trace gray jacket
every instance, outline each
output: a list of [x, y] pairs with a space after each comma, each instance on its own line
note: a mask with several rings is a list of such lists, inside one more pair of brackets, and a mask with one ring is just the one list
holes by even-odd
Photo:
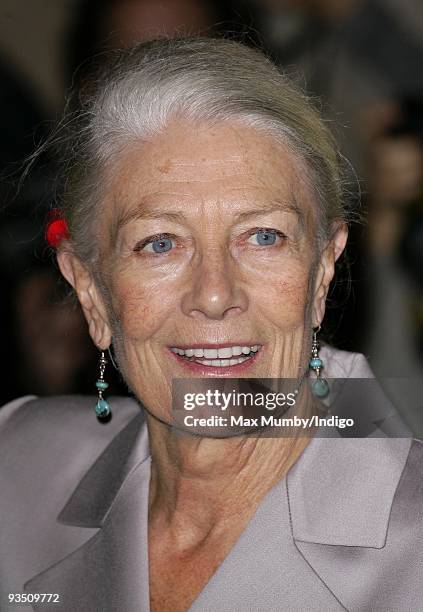
[[[149, 611], [147, 526], [150, 461], [147, 432], [142, 411], [135, 401], [125, 398], [113, 399], [114, 419], [107, 425], [99, 425], [92, 411], [93, 398], [75, 397], [38, 399], [27, 396], [0, 409], [0, 610], [58, 610], [85, 612], [145, 612]], [[423, 610], [423, 442], [410, 438], [314, 438], [287, 476], [268, 492], [236, 544], [191, 607], [191, 612], [340, 612], [406, 612]], [[372, 375], [363, 356], [324, 348], [324, 358], [331, 376], [368, 377]], [[17, 607], [8, 603], [8, 593], [58, 593], [59, 603]], [[377, 401], [388, 402], [382, 391]]]

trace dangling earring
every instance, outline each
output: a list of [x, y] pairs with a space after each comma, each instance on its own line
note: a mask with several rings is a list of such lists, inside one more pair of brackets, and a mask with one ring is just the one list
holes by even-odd
[[314, 395], [320, 398], [325, 398], [329, 392], [329, 385], [326, 379], [321, 376], [321, 372], [324, 366], [322, 360], [319, 356], [319, 351], [320, 347], [317, 341], [317, 335], [320, 330], [320, 325], [313, 330], [313, 341], [311, 351], [311, 356], [308, 367], [316, 373], [316, 378], [312, 384], [312, 391]]
[[103, 392], [107, 389], [109, 385], [104, 379], [104, 373], [107, 362], [104, 351], [101, 351], [101, 354], [99, 362], [99, 377], [96, 382], [96, 386], [98, 391], [98, 398], [97, 402], [95, 406], [95, 412], [97, 416], [98, 420], [103, 421], [110, 420], [111, 416], [111, 410], [108, 401], [103, 398]]

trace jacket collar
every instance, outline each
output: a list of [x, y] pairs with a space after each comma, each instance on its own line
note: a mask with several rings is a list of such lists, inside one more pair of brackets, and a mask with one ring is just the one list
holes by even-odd
[[[85, 609], [124, 609], [129, 612], [149, 609], [147, 534], [150, 467], [147, 431], [142, 413], [134, 418], [112, 441], [82, 480], [59, 515], [58, 521], [74, 528], [98, 527], [98, 531], [80, 547], [61, 561], [27, 582], [25, 588], [27, 592], [61, 592], [65, 602], [85, 601]], [[340, 436], [335, 439], [314, 438], [281, 485], [286, 494], [293, 540], [299, 550], [320, 577], [335, 545], [382, 548], [385, 544], [389, 518], [393, 500], [412, 440], [408, 438], [347, 439]], [[339, 373], [330, 364], [331, 352], [325, 354], [330, 374], [355, 377], [357, 357]], [[380, 387], [373, 387], [380, 406], [390, 404]], [[372, 374], [360, 356], [358, 375], [363, 378]], [[319, 561], [314, 561], [312, 553], [303, 547], [321, 545]], [[341, 364], [346, 362], [337, 350], [334, 356]], [[114, 601], [119, 594], [121, 601]]]
[[100, 527], [126, 479], [137, 466], [149, 458], [148, 434], [143, 411], [140, 412], [131, 420], [106, 448], [81, 481], [58, 516], [58, 521], [64, 524], [83, 527]]
[[[346, 438], [338, 437], [328, 440], [322, 431], [322, 437], [315, 437], [288, 474], [286, 480], [294, 538], [303, 541], [334, 545], [384, 547], [392, 502], [411, 444], [411, 438]], [[149, 459], [148, 433], [142, 413], [134, 418], [113, 440], [82, 480], [58, 516], [58, 521], [63, 524], [90, 528], [101, 527], [125, 481], [136, 467]], [[389, 406], [388, 400], [376, 382], [372, 380], [372, 391], [374, 399]], [[375, 410], [380, 424], [381, 411]]]
[[412, 442], [411, 432], [402, 422], [382, 388], [375, 378], [364, 356], [324, 347], [321, 352], [325, 367], [325, 376], [334, 379], [334, 390], [330, 395], [332, 413], [341, 416], [359, 415], [357, 427], [363, 437], [343, 438], [340, 429], [334, 438], [333, 431], [327, 440], [327, 431], [322, 428], [287, 475], [286, 482], [294, 540], [319, 544], [381, 548], [385, 545], [392, 503]]
[[[340, 434], [328, 444], [321, 439], [325, 437], [325, 430], [320, 430], [319, 436], [312, 440], [297, 463], [289, 472], [289, 491], [293, 515], [295, 519], [295, 533], [299, 536], [316, 537], [322, 544], [326, 536], [329, 544], [343, 539], [335, 537], [335, 512], [339, 519], [339, 534], [351, 529], [351, 525], [345, 522], [345, 516], [351, 516], [353, 507], [357, 525], [351, 534], [358, 533], [360, 525], [365, 530], [387, 514], [410, 444], [408, 430], [401, 428], [401, 434], [405, 439], [343, 439]], [[149, 458], [148, 434], [144, 414], [137, 406], [136, 416], [120, 431], [106, 448], [81, 481], [58, 516], [58, 522], [69, 525], [92, 528], [100, 527], [127, 477], [141, 463]], [[325, 376], [342, 382], [331, 396], [337, 414], [351, 415], [359, 402], [366, 405], [366, 413], [362, 415], [361, 427], [371, 437], [383, 436], [388, 424], [395, 422], [397, 415], [391, 403], [376, 380], [363, 355], [341, 351], [325, 346], [320, 352], [325, 364]], [[354, 502], [354, 490], [356, 499], [375, 499], [359, 511], [358, 504]], [[366, 392], [366, 402], [354, 395], [359, 387]], [[310, 512], [309, 508], [321, 508], [329, 506], [324, 514]], [[338, 489], [328, 496], [329, 488], [335, 484]], [[333, 505], [333, 499], [338, 499], [338, 506]], [[327, 516], [327, 527], [322, 526]], [[379, 511], [372, 515], [372, 508]], [[367, 519], [361, 521], [358, 514]], [[360, 387], [355, 382], [360, 378]], [[379, 513], [383, 505], [385, 512]]]
[[287, 490], [294, 540], [321, 544], [381, 548], [385, 545], [392, 503], [412, 442], [411, 438], [372, 438], [358, 439], [338, 438], [332, 439], [314, 438], [286, 477]]

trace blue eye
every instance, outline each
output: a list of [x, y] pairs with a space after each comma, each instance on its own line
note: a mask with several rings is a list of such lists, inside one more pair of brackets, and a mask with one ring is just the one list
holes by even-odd
[[271, 245], [275, 244], [278, 233], [276, 230], [266, 229], [261, 229], [252, 234], [252, 238], [256, 237], [256, 244], [263, 246]]
[[166, 235], [155, 235], [157, 236], [152, 236], [143, 241], [142, 243], [136, 246], [135, 251], [142, 251], [153, 252], [158, 254], [165, 253], [171, 250], [173, 246], [173, 242], [172, 238]]
[[172, 243], [171, 239], [167, 238], [161, 238], [163, 239], [154, 240], [151, 244], [154, 252], [159, 253], [161, 253], [169, 251], [172, 247]]

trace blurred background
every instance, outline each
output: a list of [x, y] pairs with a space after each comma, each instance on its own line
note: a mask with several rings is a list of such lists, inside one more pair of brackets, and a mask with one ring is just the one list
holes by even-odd
[[[356, 203], [360, 200], [360, 212], [365, 221], [352, 228], [349, 249], [332, 290], [322, 338], [340, 348], [364, 353], [380, 379], [400, 380], [389, 391], [415, 433], [423, 436], [423, 2], [417, 0], [0, 0], [0, 192], [1, 368], [0, 404], [24, 394], [94, 393], [98, 359], [79, 308], [60, 276], [44, 237], [45, 219], [55, 200], [55, 160], [44, 155], [22, 181], [22, 165], [62, 113], [68, 86], [78, 87], [89, 79], [90, 68], [102, 62], [102, 52], [160, 36], [211, 34], [225, 35], [265, 49], [314, 99], [332, 125], [351, 168], [351, 200]], [[117, 374], [109, 364], [106, 378], [113, 383], [111, 392], [126, 392]]]

